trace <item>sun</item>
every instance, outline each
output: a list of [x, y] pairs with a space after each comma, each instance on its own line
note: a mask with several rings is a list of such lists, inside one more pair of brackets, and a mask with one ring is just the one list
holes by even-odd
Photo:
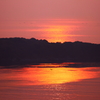
[[43, 31], [45, 31], [45, 35], [48, 39], [49, 42], [61, 42], [65, 41], [67, 37], [66, 37], [68, 32], [70, 31], [70, 26], [66, 26], [56, 25], [54, 26], [50, 26]]

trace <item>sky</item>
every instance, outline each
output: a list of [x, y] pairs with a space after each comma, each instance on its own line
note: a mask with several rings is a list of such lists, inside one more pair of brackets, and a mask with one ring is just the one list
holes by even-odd
[[44, 39], [48, 40], [50, 42], [59, 42], [72, 41], [70, 42], [79, 41], [88, 42], [100, 44], [100, 0], [0, 0], [0, 38], [19, 37], [29, 38]]

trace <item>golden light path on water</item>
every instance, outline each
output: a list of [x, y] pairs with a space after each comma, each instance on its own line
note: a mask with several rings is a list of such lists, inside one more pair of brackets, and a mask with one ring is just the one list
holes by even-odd
[[[86, 79], [96, 78], [100, 77], [100, 69], [99, 67], [95, 67], [81, 68], [70, 68], [58, 67], [59, 65], [55, 66], [57, 67], [59, 68], [35, 68], [37, 67], [33, 68], [32, 67], [30, 68], [14, 69], [2, 69], [2, 71], [0, 69], [0, 73], [1, 72], [5, 71], [3, 72], [8, 72], [8, 74], [2, 73], [0, 74], [4, 77], [0, 77], [0, 80], [8, 80], [7, 84], [5, 83], [6, 85], [10, 86], [9, 85], [13, 86], [22, 85], [41, 85], [56, 84], [60, 84], [72, 82], [77, 82], [81, 80]], [[1, 87], [3, 85], [4, 87], [4, 84], [1, 83]], [[54, 66], [55, 65], [48, 65], [50, 66]], [[13, 81], [9, 81], [10, 80], [11, 80]]]
[[25, 69], [29, 72], [27, 73], [25, 73], [24, 76], [25, 78], [31, 81], [34, 81], [28, 84], [32, 85], [34, 84], [35, 85], [52, 84], [59, 84], [71, 82], [75, 82], [79, 81], [83, 79], [88, 79], [97, 77], [100, 72], [91, 72], [87, 70], [92, 70], [92, 68], [33, 68], [35, 69], [31, 68], [29, 69]]

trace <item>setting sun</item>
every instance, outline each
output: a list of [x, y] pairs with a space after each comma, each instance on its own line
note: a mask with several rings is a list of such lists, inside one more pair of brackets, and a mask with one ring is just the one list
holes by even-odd
[[[55, 32], [60, 32], [65, 31], [65, 27], [64, 26], [60, 26], [59, 24], [59, 26], [55, 25], [56, 26], [48, 26], [50, 27], [46, 29], [43, 31]], [[66, 26], [67, 31], [69, 28], [69, 26]]]
[[72, 30], [72, 26], [70, 26], [64, 25], [66, 26], [62, 25], [63, 26], [59, 25], [54, 25], [56, 26], [52, 25], [47, 28], [45, 30], [44, 28], [45, 36], [48, 40], [50, 42], [62, 42], [68, 40], [69, 40], [67, 36], [71, 31]]

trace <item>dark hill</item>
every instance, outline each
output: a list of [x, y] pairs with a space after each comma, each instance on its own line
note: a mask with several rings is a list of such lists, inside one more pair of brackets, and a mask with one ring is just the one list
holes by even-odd
[[8, 65], [25, 64], [30, 64], [44, 62], [100, 62], [100, 44], [85, 43], [77, 41], [75, 42], [70, 42], [58, 43], [60, 42], [54, 43], [49, 43], [48, 41], [44, 40], [38, 40], [34, 38], [29, 39], [21, 38], [1, 38], [0, 41], [0, 65]]

